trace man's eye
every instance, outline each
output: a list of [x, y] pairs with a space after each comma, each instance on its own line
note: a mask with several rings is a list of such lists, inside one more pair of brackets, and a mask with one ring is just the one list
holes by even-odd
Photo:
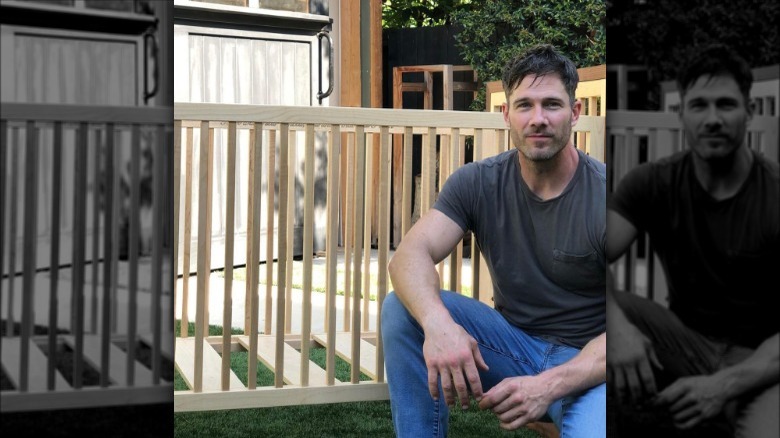
[[558, 102], [550, 102], [545, 105], [547, 108], [556, 109], [560, 108], [562, 105]]
[[516, 105], [517, 108], [523, 109], [527, 109], [531, 107], [531, 106], [529, 103], [525, 102], [521, 102]]

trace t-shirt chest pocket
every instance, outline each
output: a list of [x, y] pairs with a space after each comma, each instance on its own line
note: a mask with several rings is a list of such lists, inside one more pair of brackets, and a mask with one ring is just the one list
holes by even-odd
[[553, 281], [562, 287], [567, 290], [578, 292], [589, 292], [600, 285], [605, 284], [606, 275], [603, 264], [600, 261], [596, 252], [578, 253], [570, 252], [557, 249], [553, 249]]

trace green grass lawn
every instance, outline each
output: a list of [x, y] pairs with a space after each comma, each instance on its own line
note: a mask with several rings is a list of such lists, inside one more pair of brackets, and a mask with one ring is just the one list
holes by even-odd
[[[394, 437], [389, 401], [346, 403], [198, 412], [183, 412], [174, 414], [175, 436], [180, 437], [343, 437]], [[458, 405], [451, 410], [449, 433], [450, 437], [498, 437], [507, 436], [529, 438], [540, 437], [538, 433], [524, 428], [511, 433], [499, 429], [497, 418], [490, 411], [480, 411], [473, 402], [470, 410], [463, 413]], [[248, 362], [247, 352], [232, 352], [231, 357], [231, 367], [241, 381], [246, 385]], [[272, 386], [274, 374], [260, 362], [257, 372], [258, 386]], [[337, 357], [335, 374], [338, 380], [349, 381], [350, 365]], [[310, 355], [311, 360], [324, 368], [325, 360], [325, 348], [313, 348]], [[188, 389], [180, 375], [175, 373], [174, 390], [184, 390]], [[222, 335], [222, 327], [210, 326], [209, 335]], [[242, 329], [231, 329], [232, 334], [240, 334]], [[361, 380], [371, 380], [366, 376], [361, 374]], [[194, 325], [190, 324], [190, 333], [194, 332]]]

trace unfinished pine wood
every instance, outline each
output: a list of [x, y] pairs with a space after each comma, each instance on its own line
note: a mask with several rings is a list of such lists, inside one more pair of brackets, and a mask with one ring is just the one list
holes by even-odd
[[402, 180], [403, 190], [402, 221], [402, 236], [406, 234], [411, 227], [412, 211], [412, 176], [413, 154], [413, 133], [411, 127], [405, 127], [403, 153], [403, 175]]
[[[358, 369], [363, 373], [376, 381], [378, 377], [377, 372], [377, 349], [375, 345], [361, 338], [359, 344], [360, 358], [359, 367], [352, 367], [356, 370]], [[353, 349], [352, 334], [349, 332], [337, 332], [335, 338], [335, 353], [342, 359], [353, 365]], [[325, 345], [328, 337], [324, 334], [314, 334], [313, 339], [321, 344]]]
[[[390, 183], [391, 174], [390, 169], [391, 163], [390, 142], [389, 133], [387, 127], [381, 127], [381, 134], [380, 147], [379, 198], [380, 202], [379, 206], [378, 253], [377, 308], [381, 309], [382, 303], [389, 290], [389, 279], [387, 267], [389, 260], [390, 226]], [[381, 312], [377, 317], [377, 336], [376, 363], [384, 364], [383, 348], [381, 340]], [[384, 367], [378, 367], [376, 373], [376, 379], [379, 383], [384, 381]]]
[[[372, 234], [373, 208], [374, 193], [375, 187], [373, 183], [372, 170], [374, 142], [374, 136], [369, 134], [366, 138], [364, 163], [365, 163], [364, 175], [365, 195], [363, 228], [364, 232], [363, 244], [364, 246], [364, 261], [363, 270], [366, 274], [363, 278], [363, 315], [369, 315], [369, 302], [372, 289], [372, 284], [370, 276], [371, 270], [371, 240]], [[369, 327], [369, 317], [363, 318], [363, 331], [368, 331]]]
[[[129, 273], [128, 287], [129, 291], [128, 314], [128, 330], [127, 335], [129, 340], [135, 340], [137, 333], [137, 307], [138, 285], [138, 246], [140, 223], [139, 213], [140, 209], [140, 141], [136, 124], [133, 130], [133, 135], [131, 149], [131, 208], [130, 212]], [[133, 385], [135, 378], [135, 373], [132, 365], [135, 361], [135, 348], [129, 348], [126, 360], [126, 366], [128, 370], [126, 381], [128, 385]]]
[[72, 384], [74, 388], [79, 389], [83, 387], [83, 365], [84, 299], [85, 269], [84, 263], [85, 255], [86, 224], [84, 220], [86, 208], [86, 193], [87, 183], [86, 179], [87, 143], [87, 137], [88, 123], [80, 123], [77, 133], [76, 153], [74, 157], [75, 162], [74, 201], [73, 219], [74, 229], [72, 289], [72, 298], [74, 302], [74, 308], [73, 321], [71, 327], [76, 339], [74, 349], [74, 361], [73, 370], [74, 376]]
[[[4, 119], [0, 119], [0, 184], [2, 184], [3, 189], [0, 190], [0, 210], [5, 211], [6, 205], [6, 191], [9, 186], [13, 187], [14, 182], [7, 179], [8, 177], [7, 165], [8, 141], [8, 122]], [[4, 263], [5, 245], [6, 216], [11, 216], [9, 215], [0, 214], [0, 249], [0, 278], [3, 277], [5, 265]], [[53, 212], [55, 212], [59, 218], [59, 209], [53, 209]], [[0, 294], [5, 293], [2, 289], [2, 283], [0, 283]], [[55, 138], [59, 129], [55, 126]], [[55, 168], [60, 164], [60, 160], [55, 164]], [[61, 124], [58, 124], [60, 128], [59, 131], [61, 134]], [[60, 145], [56, 140], [54, 145]]]
[[246, 274], [244, 307], [245, 311], [243, 328], [245, 333], [251, 333], [250, 329], [252, 314], [252, 303], [255, 298], [251, 288], [255, 282], [255, 276], [259, 268], [258, 263], [254, 262], [255, 252], [255, 240], [259, 240], [260, 236], [254, 232], [254, 223], [260, 221], [260, 214], [255, 214], [256, 204], [259, 200], [254, 198], [260, 193], [255, 193], [255, 173], [260, 169], [257, 169], [255, 151], [256, 138], [251, 131], [249, 141], [248, 172], [248, 186], [246, 228], [247, 233], [246, 242]]
[[[259, 329], [259, 306], [258, 285], [260, 272], [259, 261], [260, 254], [261, 212], [261, 185], [263, 132], [261, 123], [255, 123], [253, 141], [251, 145], [250, 174], [252, 184], [249, 196], [251, 208], [248, 209], [248, 213], [252, 220], [248, 222], [251, 226], [249, 230], [249, 242], [248, 249], [252, 255], [247, 259], [247, 263], [252, 266], [251, 273], [247, 287], [248, 311], [246, 311], [248, 322], [244, 333], [256, 334]], [[253, 390], [256, 386], [256, 361], [248, 360], [248, 388]], [[256, 340], [254, 337], [248, 348], [250, 358], [256, 356], [257, 348]], [[268, 241], [272, 240], [269, 233]]]
[[294, 224], [297, 206], [295, 188], [297, 157], [297, 132], [290, 130], [288, 141], [281, 145], [289, 150], [288, 163], [287, 191], [289, 199], [287, 206], [287, 225], [286, 229], [288, 250], [286, 254], [285, 285], [285, 304], [284, 333], [289, 334], [292, 330], [292, 300], [293, 270], [294, 242]]
[[[119, 197], [118, 174], [117, 170], [119, 154], [115, 152], [114, 126], [110, 123], [106, 127], [107, 133], [105, 146], [104, 183], [106, 188], [105, 195], [104, 230], [103, 242], [104, 246], [103, 279], [103, 289], [100, 330], [101, 336], [100, 340], [101, 350], [99, 369], [103, 371], [100, 376], [100, 387], [107, 387], [110, 383], [110, 377], [106, 370], [110, 370], [110, 338], [112, 327], [116, 289], [118, 254], [118, 219]], [[136, 124], [134, 128], [141, 129]]]
[[354, 141], [354, 136], [350, 135], [346, 135], [347, 141], [344, 152], [342, 162], [346, 161], [346, 181], [340, 185], [340, 189], [346, 193], [342, 195], [345, 207], [343, 223], [345, 221], [343, 242], [344, 258], [344, 297], [343, 330], [347, 331], [351, 330], [351, 318], [352, 308], [351, 295], [352, 291], [351, 276], [351, 261], [353, 249], [354, 231], [354, 206], [355, 200], [354, 193], [355, 175], [354, 150], [355, 146]]
[[[228, 131], [227, 152], [227, 187], [226, 218], [224, 291], [223, 298], [223, 318], [222, 322], [223, 334], [223, 345], [230, 345], [232, 318], [233, 261], [234, 257], [235, 225], [235, 198], [236, 176], [236, 142], [237, 130], [235, 122], [230, 122]], [[222, 357], [222, 367], [221, 384], [222, 390], [228, 390], [230, 383], [230, 355], [225, 353]]]
[[180, 334], [181, 337], [187, 337], [189, 324], [189, 284], [191, 256], [191, 248], [192, 234], [191, 230], [192, 218], [192, 197], [193, 175], [193, 133], [194, 129], [190, 127], [186, 132], [185, 173], [184, 225], [183, 248], [183, 256], [182, 267], [183, 271], [182, 284], [182, 296]]
[[[283, 378], [285, 384], [292, 385], [322, 387], [327, 385], [327, 373], [315, 363], [307, 359], [302, 359], [307, 356], [302, 356], [300, 352], [285, 342], [282, 346], [284, 350], [284, 368], [285, 372]], [[257, 353], [255, 357], [271, 370], [275, 371], [276, 355], [277, 348], [275, 336], [257, 335]], [[238, 336], [239, 343], [246, 348], [250, 340], [248, 336]], [[304, 385], [302, 376], [303, 374], [303, 368], [301, 365], [305, 360], [308, 384]]]
[[254, 391], [230, 392], [213, 392], [201, 394], [197, 394], [191, 391], [177, 391], [174, 400], [174, 412], [195, 411], [204, 411], [218, 409], [236, 409], [255, 408], [349, 402], [389, 400], [388, 388], [386, 383], [364, 382], [358, 385], [340, 385], [321, 387], [286, 387], [282, 389], [270, 387], [262, 387]]
[[[24, 392], [48, 391], [47, 382], [47, 358], [34, 342], [30, 338], [27, 341], [27, 349], [29, 357], [29, 363], [27, 369], [28, 384]], [[22, 346], [22, 340], [18, 337], [3, 337], [2, 343], [0, 343], [2, 354], [1, 358], [4, 371], [9, 379], [17, 389], [21, 389], [20, 384], [22, 378], [20, 369], [21, 363], [20, 351]], [[53, 373], [54, 389], [61, 390], [71, 388], [59, 371], [55, 369]]]
[[[372, 126], [382, 125], [389, 126], [408, 126], [426, 128], [433, 126], [440, 128], [453, 128], [474, 127], [492, 129], [507, 129], [501, 113], [462, 111], [438, 111], [434, 114], [425, 110], [406, 109], [402, 111], [380, 108], [314, 107], [303, 107], [262, 105], [262, 121], [266, 123], [285, 123], [302, 125], [309, 123], [329, 125], [334, 124]], [[216, 122], [255, 122], [258, 118], [258, 105], [199, 103], [176, 103], [175, 116], [176, 120], [208, 120]]]
[[326, 264], [327, 277], [326, 282], [326, 306], [329, 316], [326, 320], [328, 339], [326, 355], [327, 384], [332, 386], [335, 382], [335, 352], [333, 348], [335, 343], [336, 323], [337, 263], [338, 227], [338, 197], [339, 190], [338, 167], [341, 145], [340, 125], [333, 125], [328, 150], [327, 215], [326, 251], [327, 255]]
[[[221, 357], [205, 339], [200, 342], [200, 349], [197, 348], [197, 334], [195, 338], [176, 338], [176, 350], [175, 365], [180, 374], [188, 386], [194, 390], [196, 382], [200, 381], [201, 390], [194, 392], [215, 391], [221, 391]], [[247, 389], [231, 369], [230, 373], [229, 384], [230, 392]], [[202, 369], [200, 377], [194, 365], [197, 361], [198, 350], [202, 351], [201, 355]]]
[[[101, 256], [100, 251], [100, 238], [92, 238], [92, 280], [90, 301], [91, 300], [90, 322], [89, 326], [92, 333], [98, 333], [98, 311], [99, 307], [98, 295], [100, 263]], [[92, 225], [96, 231], [100, 229], [100, 217], [102, 208], [101, 203], [101, 196], [93, 196], [93, 208]], [[94, 151], [94, 159], [93, 163], [101, 163], [101, 145], [99, 133], [96, 133], [93, 149]], [[100, 181], [102, 174], [102, 165], [94, 165], [94, 171], [93, 175], [94, 181]], [[141, 140], [136, 140], [135, 129], [133, 129], [133, 137], [131, 137], [131, 146]]]
[[[173, 144], [174, 150], [173, 158], [174, 164], [174, 168], [173, 209], [173, 253], [172, 264], [174, 284], [173, 291], [173, 309], [178, 309], [176, 280], [179, 274], [179, 247], [181, 226], [180, 226], [181, 178], [181, 163], [182, 141], [181, 134], [182, 126], [181, 119], [174, 122], [174, 140]], [[174, 316], [172, 329], [175, 336], [175, 318]]]
[[[354, 261], [353, 276], [352, 281], [354, 285], [352, 324], [352, 349], [353, 355], [351, 360], [352, 364], [360, 364], [359, 357], [360, 350], [361, 314], [360, 304], [362, 292], [362, 253], [361, 249], [365, 243], [363, 234], [365, 206], [364, 202], [365, 168], [365, 150], [364, 146], [365, 136], [361, 126], [357, 128], [355, 136], [355, 174], [354, 195], [355, 203], [352, 213], [355, 226]], [[359, 383], [359, 366], [351, 369], [350, 383]], [[367, 312], [362, 314], [366, 321], [370, 320]], [[370, 271], [365, 275], [370, 278]]]
[[[170, 336], [162, 336], [159, 343], [161, 352], [161, 355], [167, 359], [172, 360], [174, 357], [174, 337]], [[151, 348], [154, 343], [154, 338], [153, 333], [147, 332], [142, 332], [137, 335], [137, 340], [143, 343], [150, 348]]]
[[275, 329], [276, 341], [276, 348], [274, 369], [275, 373], [275, 386], [278, 388], [283, 386], [284, 366], [284, 344], [286, 304], [287, 262], [287, 252], [290, 251], [287, 232], [288, 220], [289, 187], [288, 183], [289, 173], [289, 124], [281, 123], [279, 131], [280, 143], [279, 166], [279, 200], [278, 239], [278, 254], [276, 300], [276, 325]]
[[33, 103], [10, 103], [3, 102], [3, 119], [12, 120], [35, 120], [41, 122], [73, 122], [80, 123], [87, 120], [94, 124], [105, 123], [116, 123], [120, 121], [125, 123], [156, 124], [163, 120], [170, 120], [170, 107], [148, 107], [81, 105], [57, 104], [48, 104], [44, 105]]
[[203, 358], [204, 351], [203, 347], [204, 327], [208, 327], [208, 322], [206, 314], [208, 280], [210, 268], [210, 250], [209, 245], [211, 233], [210, 224], [211, 208], [209, 194], [209, 188], [212, 158], [208, 122], [203, 121], [201, 125], [200, 134], [200, 159], [198, 184], [199, 188], [198, 242], [197, 267], [197, 286], [194, 351], [194, 363], [192, 387], [195, 392], [201, 392], [203, 388], [204, 369]]
[[3, 391], [0, 401], [0, 409], [3, 413], [84, 408], [115, 406], [126, 406], [136, 404], [170, 403], [172, 389], [170, 384], [147, 387], [110, 387], [106, 388], [94, 387], [87, 387], [74, 391], [52, 391], [29, 393], [21, 393], [17, 391]]
[[[314, 126], [310, 124], [306, 126], [305, 153], [304, 186], [304, 220], [303, 243], [303, 279], [302, 318], [301, 339], [310, 339], [311, 327], [312, 305], [311, 300], [313, 272], [313, 240], [314, 218], [314, 168], [315, 140]], [[300, 357], [300, 385], [309, 386], [309, 342], [302, 342]]]
[[[11, 155], [10, 160], [11, 165], [9, 211], [17, 211], [19, 184], [20, 186], [19, 169], [19, 158], [20, 152], [18, 127], [13, 127], [11, 130], [12, 139], [11, 144], [13, 146], [10, 151]], [[9, 275], [8, 286], [6, 314], [6, 329], [7, 333], [13, 333], [14, 330], [15, 318], [13, 311], [14, 307], [14, 298], [16, 294], [15, 283], [15, 275]], [[15, 242], [17, 238], [17, 214], [11, 214], [9, 223], [8, 242]], [[16, 253], [17, 245], [10, 244], [9, 252], [8, 269], [9, 273], [14, 272], [16, 268]], [[7, 215], [0, 215], [4, 217]]]
[[421, 170], [421, 205], [420, 218], [432, 207], [435, 197], [436, 158], [436, 128], [432, 127], [428, 129], [428, 134], [424, 139], [422, 147], [423, 151], [423, 167]]
[[[58, 327], [58, 317], [59, 301], [58, 296], [60, 237], [60, 217], [62, 177], [62, 123], [57, 121], [54, 125], [54, 131], [52, 173], [52, 214], [50, 266], [49, 323], [48, 327]], [[55, 369], [57, 335], [56, 330], [49, 330], [48, 339], [47, 378], [47, 387], [50, 391], [55, 389], [56, 367]], [[5, 165], [4, 160], [0, 158], [0, 168], [5, 173]], [[2, 239], [0, 236], [0, 253], [4, 252]], [[0, 255], [0, 277], [2, 274], [2, 259]], [[4, 208], [3, 203], [0, 199], [0, 209]], [[0, 220], [0, 231], [4, 229]], [[5, 192], [4, 187], [0, 192]], [[3, 130], [2, 135], [6, 135]]]
[[[458, 293], [462, 291], [461, 280], [462, 252], [463, 244], [461, 239], [452, 252], [449, 261], [450, 272], [449, 285], [449, 289]], [[449, 139], [450, 161], [448, 172], [448, 177], [463, 164], [460, 160], [460, 155], [461, 146], [463, 142], [458, 129], [453, 129], [452, 133]]]
[[273, 285], [274, 249], [275, 209], [274, 205], [275, 199], [275, 192], [274, 183], [276, 178], [275, 167], [276, 131], [271, 130], [268, 134], [269, 136], [268, 147], [267, 190], [267, 196], [266, 261], [266, 276], [265, 315], [264, 334], [272, 334], [273, 291]]
[[28, 375], [29, 359], [29, 343], [33, 322], [33, 309], [35, 286], [36, 256], [35, 256], [37, 229], [38, 179], [37, 175], [38, 157], [38, 134], [34, 121], [28, 121], [26, 125], [26, 139], [24, 207], [23, 262], [23, 282], [21, 327], [20, 376], [20, 389], [25, 392], [30, 384]]
[[[96, 335], [85, 335], [84, 340], [84, 357], [91, 366], [107, 378], [113, 384], [124, 384], [127, 374], [131, 368], [127, 366], [126, 357], [127, 353], [111, 342], [108, 348], [104, 350], [101, 337]], [[133, 372], [135, 376], [135, 381], [138, 386], [144, 386], [152, 384], [153, 378], [152, 371], [139, 362], [134, 361], [132, 365]], [[71, 335], [61, 336], [66, 344], [72, 347], [75, 343], [75, 338]], [[110, 359], [108, 369], [102, 367], [102, 357], [106, 350]]]

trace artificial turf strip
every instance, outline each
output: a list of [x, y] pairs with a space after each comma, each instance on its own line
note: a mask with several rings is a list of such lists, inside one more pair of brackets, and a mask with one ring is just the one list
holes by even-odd
[[[266, 437], [345, 437], [349, 438], [378, 437], [394, 437], [389, 401], [375, 401], [249, 409], [174, 413], [174, 435], [178, 437]], [[459, 405], [451, 409], [449, 435], [453, 437], [506, 437], [537, 438], [541, 436], [535, 432], [525, 428], [512, 432], [507, 432], [499, 428], [497, 419], [491, 412], [478, 410], [476, 403], [472, 401], [469, 411], [462, 412]], [[231, 368], [243, 383], [247, 384], [248, 352], [231, 352]], [[257, 386], [273, 386], [274, 373], [262, 364], [258, 362], [257, 373]], [[336, 356], [335, 377], [342, 381], [349, 381], [351, 368], [349, 363]], [[311, 348], [310, 359], [324, 369], [326, 352], [324, 348]], [[189, 390], [177, 371], [174, 383], [174, 390]], [[222, 335], [222, 327], [210, 326], [209, 335]], [[371, 379], [361, 372], [361, 381]]]

